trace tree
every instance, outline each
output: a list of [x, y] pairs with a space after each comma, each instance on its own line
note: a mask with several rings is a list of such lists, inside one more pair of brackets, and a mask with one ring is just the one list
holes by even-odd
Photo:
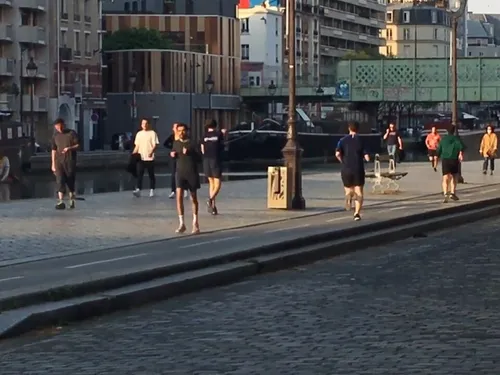
[[173, 45], [172, 41], [156, 29], [136, 28], [132, 28], [128, 29], [124, 29], [116, 31], [110, 34], [106, 34], [103, 40], [103, 51], [129, 50], [132, 49], [173, 49]]
[[386, 56], [381, 54], [377, 51], [373, 49], [364, 49], [366, 50], [354, 51], [350, 51], [345, 54], [342, 58], [344, 60], [364, 60], [377, 59], [379, 59], [377, 60], [389, 58]]

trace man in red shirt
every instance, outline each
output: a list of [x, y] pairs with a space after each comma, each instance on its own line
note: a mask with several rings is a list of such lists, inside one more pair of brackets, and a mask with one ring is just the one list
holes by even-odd
[[432, 166], [432, 167], [436, 173], [437, 169], [437, 164], [438, 160], [437, 151], [441, 138], [435, 126], [431, 127], [431, 131], [427, 136], [425, 142], [426, 146], [428, 150], [428, 156]]

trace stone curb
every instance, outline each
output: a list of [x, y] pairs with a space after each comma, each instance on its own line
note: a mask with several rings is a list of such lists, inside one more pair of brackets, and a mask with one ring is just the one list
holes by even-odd
[[[72, 298], [55, 302], [49, 302], [0, 313], [0, 339], [14, 337], [39, 328], [85, 319], [123, 309], [128, 309], [133, 307], [210, 287], [232, 283], [265, 272], [270, 272], [327, 258], [368, 247], [399, 240], [426, 232], [439, 230], [472, 222], [500, 214], [500, 198], [495, 198], [440, 210], [418, 214], [366, 225], [343, 231], [341, 236], [337, 233], [330, 232], [276, 245], [243, 251], [224, 257], [216, 257], [184, 265], [178, 265], [175, 273], [173, 267], [165, 267], [159, 270], [144, 271], [142, 275], [138, 274], [129, 275], [135, 280], [134, 285], [122, 286], [117, 278], [107, 282], [108, 290], [78, 298]], [[88, 294], [92, 293], [92, 289], [87, 289]]]

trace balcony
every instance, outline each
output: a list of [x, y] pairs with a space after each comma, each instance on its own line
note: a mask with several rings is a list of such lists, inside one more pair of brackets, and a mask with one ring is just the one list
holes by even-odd
[[[47, 112], [48, 108], [49, 98], [45, 96], [42, 96], [34, 95], [33, 100], [33, 111], [36, 112]], [[31, 110], [31, 99], [30, 95], [24, 95], [22, 96], [23, 102], [23, 111], [29, 113]]]
[[94, 56], [93, 55], [92, 52], [88, 51], [85, 51], [85, 58], [90, 59]]
[[10, 0], [0, 0], [0, 6], [5, 6], [12, 7], [12, 1]]
[[71, 48], [67, 47], [60, 47], [59, 50], [60, 61], [63, 62], [72, 62], [73, 60], [73, 52]]
[[74, 50], [73, 52], [73, 56], [79, 58], [82, 56], [81, 51], [79, 50]]
[[74, 14], [73, 18], [75, 22], [79, 22], [81, 21], [81, 17], [80, 14]]
[[13, 25], [0, 25], [0, 41], [5, 41], [12, 42], [13, 36]]
[[0, 76], [13, 76], [15, 72], [15, 61], [14, 59], [4, 58], [0, 58]]
[[84, 22], [89, 24], [93, 21], [92, 20], [91, 16], [84, 16]]
[[[36, 63], [38, 68], [37, 70], [37, 74], [35, 77], [35, 78], [44, 79], [48, 78], [49, 74], [48, 64], [39, 62], [35, 60], [35, 64]], [[27, 70], [23, 69], [23, 77], [28, 78], [29, 78], [29, 76], [26, 71]]]
[[15, 111], [16, 101], [15, 95], [11, 94], [0, 93], [0, 111], [5, 112], [11, 112]]
[[321, 35], [347, 40], [355, 42], [360, 42], [365, 43], [376, 46], [380, 46], [384, 45], [384, 41], [381, 37], [365, 34], [361, 34], [354, 31], [350, 31], [328, 26], [321, 26]]
[[19, 8], [30, 9], [30, 10], [46, 12], [48, 5], [48, 0], [16, 0], [16, 4], [17, 4]]
[[33, 44], [46, 45], [47, 43], [47, 34], [45, 28], [34, 26], [21, 26], [17, 29], [17, 33], [18, 41], [21, 43]]

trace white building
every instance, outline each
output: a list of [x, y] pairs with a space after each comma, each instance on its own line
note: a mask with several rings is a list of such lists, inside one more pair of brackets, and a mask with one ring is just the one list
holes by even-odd
[[246, 9], [238, 9], [238, 18], [240, 19], [241, 31], [241, 62], [242, 87], [267, 87], [270, 83], [279, 84], [282, 78], [283, 65], [283, 14], [281, 8], [269, 6], [267, 2], [266, 4]]

